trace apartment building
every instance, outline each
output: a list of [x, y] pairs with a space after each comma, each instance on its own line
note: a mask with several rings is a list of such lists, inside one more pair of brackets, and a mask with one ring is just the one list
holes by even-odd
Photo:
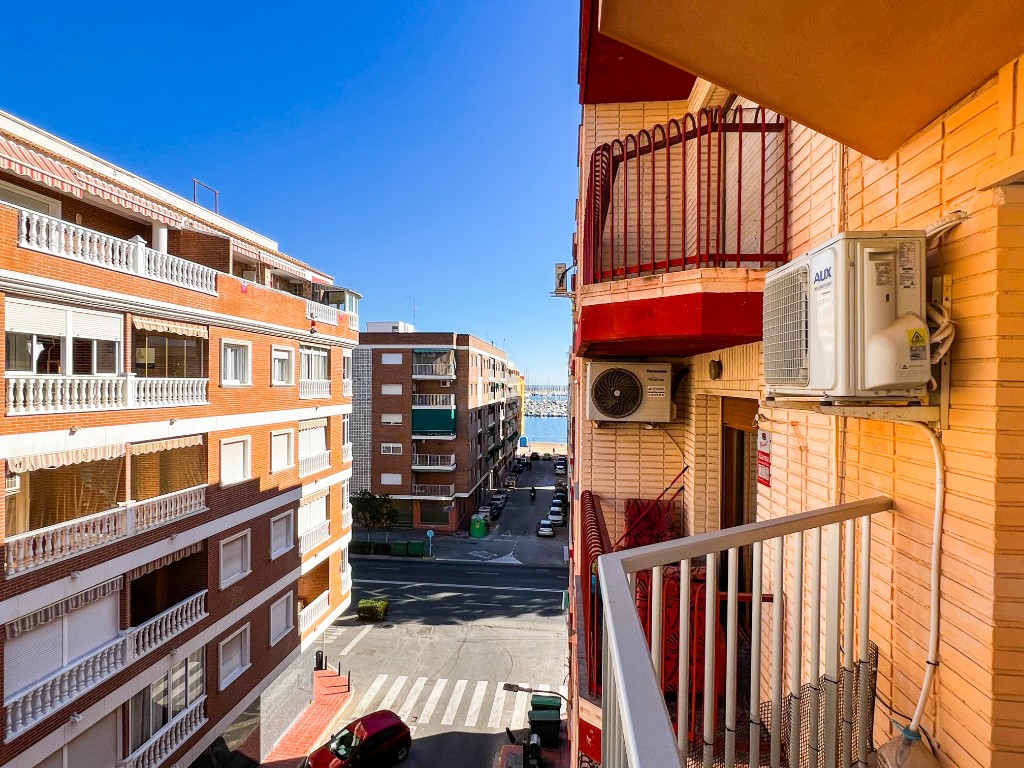
[[208, 765], [234, 751], [256, 763], [306, 704], [310, 670], [299, 656], [349, 604], [352, 583], [348, 567], [351, 381], [351, 354], [358, 337], [358, 294], [336, 286], [331, 276], [280, 252], [275, 242], [7, 114], [0, 113], [0, 288], [4, 318], [5, 408], [0, 424], [0, 453], [4, 466], [4, 576], [0, 586], [4, 725], [0, 764], [16, 767]]
[[522, 377], [503, 351], [469, 334], [420, 332], [403, 322], [369, 322], [354, 353], [356, 389], [353, 405], [353, 448], [356, 467], [352, 489], [355, 494], [365, 489], [377, 494], [389, 494], [399, 510], [399, 525], [450, 531], [458, 530], [490, 495], [516, 451], [522, 424]]
[[[573, 297], [571, 480], [578, 514], [573, 522], [571, 626], [573, 763], [580, 766], [717, 765], [861, 765], [903, 727], [928, 734], [938, 765], [977, 768], [1018, 765], [1024, 757], [1024, 635], [1020, 452], [1024, 407], [1019, 383], [1020, 255], [1024, 218], [1021, 82], [1022, 19], [997, 2], [931, 4], [926, 13], [854, 3], [726, 6], [680, 1], [581, 1], [579, 187]], [[935, 390], [880, 404], [770, 399], [764, 361], [765, 279], [772, 269], [823, 246], [842, 232], [908, 234], [926, 242], [926, 297], [936, 316], [951, 315], [957, 333], [934, 368]], [[648, 420], [597, 414], [592, 400], [602, 368], [637, 366], [669, 370], [660, 392], [675, 406]], [[819, 322], [826, 296], [809, 305], [803, 332]], [[948, 322], [930, 322], [933, 339], [948, 337]]]

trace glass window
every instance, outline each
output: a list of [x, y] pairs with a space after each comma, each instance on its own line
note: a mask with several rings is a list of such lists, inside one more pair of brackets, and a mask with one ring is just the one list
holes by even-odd
[[328, 350], [322, 348], [310, 347], [301, 347], [301, 378], [304, 380], [326, 380], [330, 378], [329, 374], [328, 359]]
[[201, 698], [205, 693], [205, 649], [200, 648], [130, 699], [129, 730], [130, 751], [134, 752], [145, 744], [167, 723]]
[[271, 560], [275, 559], [291, 549], [294, 545], [294, 512], [290, 511], [271, 519]]
[[33, 344], [33, 338], [30, 334], [7, 332], [5, 337], [6, 365], [6, 372], [33, 372], [33, 358], [32, 354]]
[[291, 385], [294, 381], [294, 353], [291, 349], [275, 347], [272, 352], [272, 385]]
[[220, 485], [226, 485], [239, 482], [250, 478], [250, 441], [248, 437], [221, 440]]
[[250, 565], [250, 534], [248, 530], [221, 542], [219, 563], [220, 571], [220, 587], [223, 589], [245, 577], [251, 572]]
[[134, 337], [134, 356], [133, 363], [136, 374], [141, 377], [180, 378], [206, 378], [206, 339], [198, 337], [156, 336], [137, 332]]
[[294, 598], [292, 593], [288, 593], [270, 606], [270, 645], [273, 646], [289, 633], [294, 628]]
[[271, 471], [276, 472], [293, 466], [293, 433], [290, 429], [285, 431], [277, 432], [271, 434]]
[[114, 341], [79, 338], [75, 337], [72, 342], [72, 374], [77, 375], [116, 374], [118, 369], [117, 361], [118, 357], [118, 342]]
[[220, 685], [221, 691], [225, 688], [245, 671], [249, 665], [249, 625], [247, 624], [236, 633], [220, 643]]
[[249, 384], [251, 380], [249, 345], [243, 343], [223, 342], [221, 381], [225, 384], [234, 385], [242, 385]]

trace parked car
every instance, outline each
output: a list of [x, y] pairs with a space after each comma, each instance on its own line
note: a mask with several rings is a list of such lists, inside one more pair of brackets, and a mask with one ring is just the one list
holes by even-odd
[[544, 453], [542, 457], [544, 461], [552, 461], [553, 458], [551, 453]]
[[299, 768], [347, 768], [357, 765], [361, 768], [370, 768], [376, 766], [388, 766], [407, 759], [411, 746], [411, 733], [405, 723], [391, 710], [381, 710], [357, 719], [331, 737], [329, 741], [306, 757]]
[[548, 519], [552, 525], [562, 526], [566, 523], [564, 511], [560, 508], [553, 507], [549, 510]]
[[554, 470], [556, 476], [562, 476], [566, 475], [566, 468], [564, 465], [560, 465], [556, 464]]
[[567, 493], [563, 490], [559, 490], [554, 493], [553, 500], [561, 501], [563, 505], [568, 506], [568, 498]]
[[489, 507], [490, 505], [492, 511], [496, 509], [501, 510], [505, 505], [505, 500], [501, 497], [496, 495], [492, 495], [489, 502]]
[[489, 519], [492, 512], [492, 505], [489, 504], [479, 505], [476, 515], [486, 515]]
[[496, 496], [501, 498], [502, 504], [508, 501], [509, 494], [507, 490], [503, 489], [499, 489], [492, 492], [492, 497]]
[[554, 512], [555, 511], [564, 514], [565, 510], [565, 505], [561, 501], [557, 500], [552, 500], [550, 507], [550, 511]]
[[556, 490], [567, 490], [567, 481], [559, 479], [555, 481], [555, 486]]
[[541, 458], [539, 453], [537, 452], [532, 452], [528, 458], [532, 461], [537, 461]]
[[516, 477], [513, 475], [506, 478], [504, 482], [505, 488], [516, 488]]
[[544, 537], [552, 537], [556, 535], [551, 519], [542, 519], [537, 523], [536, 530], [536, 535]]

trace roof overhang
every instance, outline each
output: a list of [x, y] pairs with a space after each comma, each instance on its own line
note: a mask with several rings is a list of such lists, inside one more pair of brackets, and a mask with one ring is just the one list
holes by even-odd
[[597, 32], [760, 103], [870, 156], [884, 158], [1024, 51], [1024, 16], [1018, 4], [1001, 0], [934, 0], [928, 4], [877, 0], [709, 3], [696, 0], [600, 0]]

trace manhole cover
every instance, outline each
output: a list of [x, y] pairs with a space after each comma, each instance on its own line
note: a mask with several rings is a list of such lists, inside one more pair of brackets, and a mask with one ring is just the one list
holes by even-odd
[[429, 635], [431, 632], [430, 628], [422, 628], [417, 631], [418, 636], [419, 635]]
[[384, 624], [379, 628], [384, 629], [389, 629], [394, 628], [395, 624]]

